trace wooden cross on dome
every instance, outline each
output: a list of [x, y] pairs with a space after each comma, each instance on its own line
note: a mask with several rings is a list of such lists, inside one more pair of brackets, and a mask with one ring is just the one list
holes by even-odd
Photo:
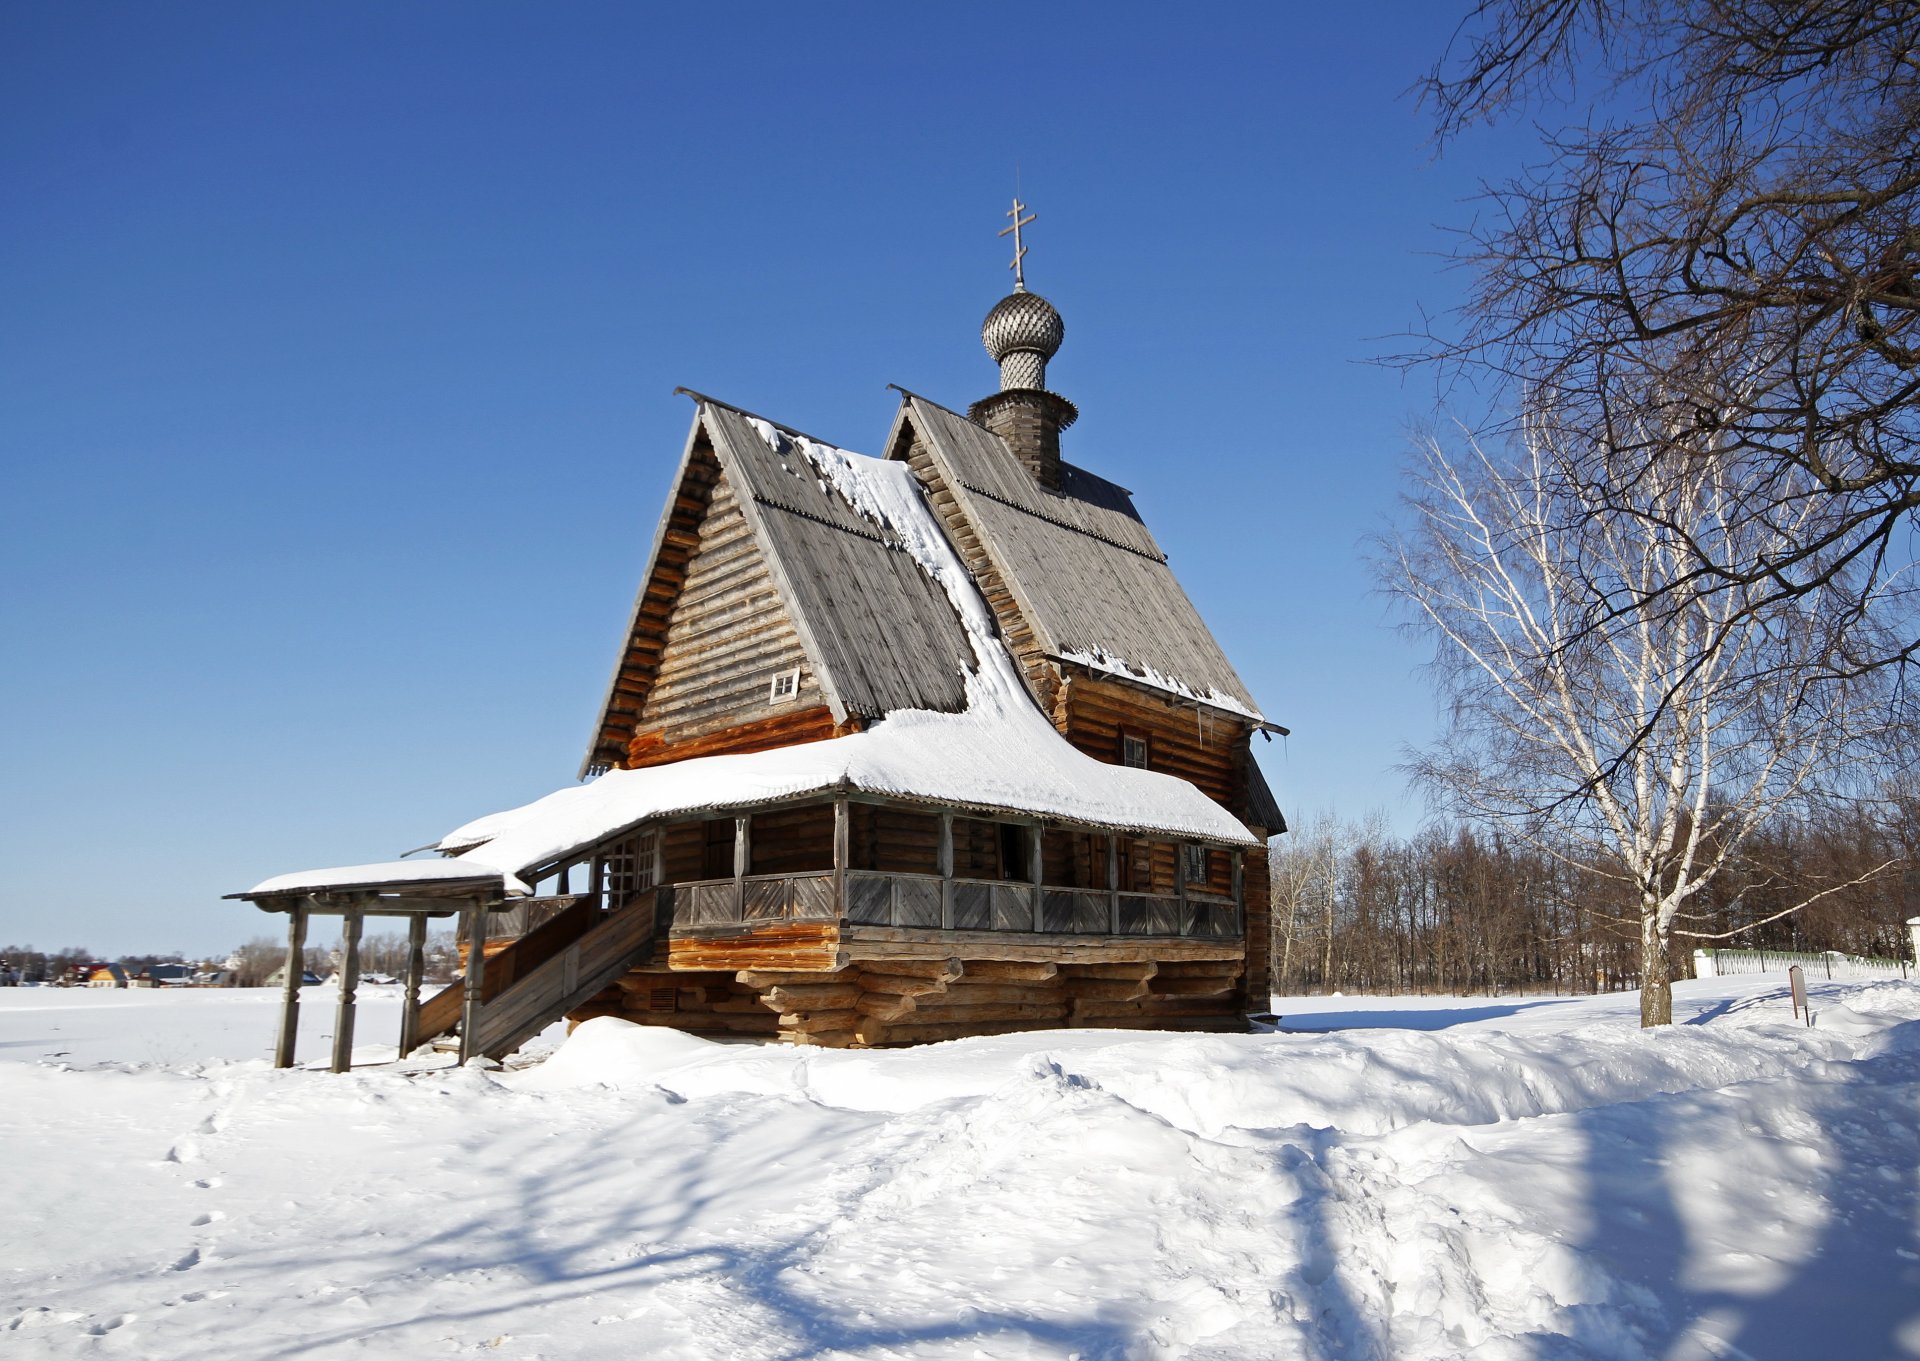
[[1011, 211], [1006, 215], [1013, 219], [1012, 225], [997, 234], [1002, 237], [1013, 234], [1015, 247], [1014, 258], [1010, 265], [1016, 275], [1016, 291], [1024, 291], [1023, 259], [1028, 250], [1021, 242], [1021, 228], [1034, 222], [1038, 215], [1029, 213], [1023, 219], [1021, 215], [1027, 207], [1015, 196]]

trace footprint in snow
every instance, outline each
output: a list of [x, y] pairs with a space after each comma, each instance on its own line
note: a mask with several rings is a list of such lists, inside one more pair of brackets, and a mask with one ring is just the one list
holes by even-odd
[[184, 1137], [177, 1140], [168, 1151], [164, 1160], [171, 1163], [184, 1164], [198, 1161], [201, 1155], [197, 1141], [190, 1137]]
[[224, 1212], [216, 1210], [200, 1214], [190, 1221], [190, 1227], [203, 1227], [223, 1220], [226, 1216]]
[[198, 1189], [214, 1189], [223, 1185], [222, 1179], [217, 1177], [211, 1177], [196, 1180], [191, 1184]]
[[201, 1254], [199, 1248], [194, 1248], [170, 1265], [169, 1269], [176, 1272], [182, 1272], [190, 1270], [200, 1264]]
[[134, 1321], [139, 1316], [134, 1313], [126, 1313], [112, 1316], [90, 1326], [86, 1331], [89, 1336], [102, 1336]]

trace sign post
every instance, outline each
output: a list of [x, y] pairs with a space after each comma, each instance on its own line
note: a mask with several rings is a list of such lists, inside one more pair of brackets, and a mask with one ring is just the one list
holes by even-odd
[[1809, 1026], [1812, 1024], [1810, 1007], [1808, 1003], [1804, 975], [1801, 966], [1796, 964], [1788, 969], [1791, 996], [1796, 1019], [1804, 1018]]

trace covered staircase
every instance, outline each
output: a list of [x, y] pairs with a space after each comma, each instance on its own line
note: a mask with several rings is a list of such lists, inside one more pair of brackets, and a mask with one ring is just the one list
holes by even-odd
[[[479, 1009], [472, 1037], [461, 1035], [461, 1052], [500, 1060], [566, 1013], [579, 1007], [650, 956], [656, 934], [652, 893], [643, 893], [627, 905], [603, 915], [595, 898], [583, 896], [559, 906], [559, 911], [526, 934], [485, 954]], [[420, 1004], [411, 1039], [415, 1047], [461, 1032], [466, 1001], [464, 982], [456, 982]]]

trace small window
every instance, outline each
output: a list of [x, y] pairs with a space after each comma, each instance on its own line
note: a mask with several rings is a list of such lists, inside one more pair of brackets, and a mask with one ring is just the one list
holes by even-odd
[[793, 698], [797, 695], [800, 673], [797, 668], [789, 671], [775, 674], [770, 682], [769, 703], [776, 704]]
[[1198, 886], [1203, 889], [1209, 884], [1211, 877], [1211, 853], [1208, 847], [1196, 844], [1184, 844], [1182, 848], [1183, 863], [1182, 867], [1184, 882], [1190, 886]]
[[1149, 744], [1146, 737], [1130, 733], [1122, 733], [1122, 764], [1131, 767], [1145, 769], [1149, 767]]

